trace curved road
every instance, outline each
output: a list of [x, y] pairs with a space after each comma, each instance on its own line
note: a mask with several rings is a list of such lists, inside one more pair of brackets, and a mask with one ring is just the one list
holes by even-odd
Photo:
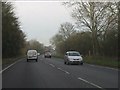
[[95, 65], [85, 64], [83, 66], [79, 65], [66, 65], [64, 64], [62, 59], [54, 58], [44, 58], [43, 56], [39, 56], [38, 62], [32, 61], [27, 62], [25, 58], [21, 60], [9, 68], [2, 73], [2, 88], [101, 88], [99, 89], [108, 88], [118, 88], [118, 70], [111, 69]]

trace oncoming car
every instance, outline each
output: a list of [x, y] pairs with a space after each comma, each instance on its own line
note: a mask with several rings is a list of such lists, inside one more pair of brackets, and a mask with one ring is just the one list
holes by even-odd
[[70, 65], [68, 64], [79, 64], [83, 65], [83, 59], [79, 52], [75, 51], [70, 51], [66, 52], [66, 53], [64, 57], [64, 64]]
[[38, 58], [38, 54], [36, 50], [28, 50], [27, 53], [27, 62], [30, 60], [36, 60], [37, 63]]

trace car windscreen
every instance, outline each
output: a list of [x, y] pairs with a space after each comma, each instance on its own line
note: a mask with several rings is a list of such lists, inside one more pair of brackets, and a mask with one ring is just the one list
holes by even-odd
[[45, 54], [52, 54], [50, 52], [46, 52]]
[[68, 53], [69, 56], [80, 56], [80, 54], [76, 52], [77, 53]]
[[32, 50], [28, 51], [27, 55], [37, 55], [37, 52]]

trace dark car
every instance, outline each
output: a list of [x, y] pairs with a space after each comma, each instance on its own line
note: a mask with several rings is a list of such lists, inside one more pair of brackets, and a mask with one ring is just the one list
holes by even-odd
[[49, 52], [45, 52], [44, 57], [47, 58], [51, 58], [51, 53]]

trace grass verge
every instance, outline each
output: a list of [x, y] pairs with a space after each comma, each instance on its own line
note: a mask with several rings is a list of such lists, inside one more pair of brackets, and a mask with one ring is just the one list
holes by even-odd
[[91, 64], [99, 65], [104, 66], [115, 68], [120, 68], [120, 65], [119, 67], [120, 64], [120, 60], [119, 63], [117, 58], [107, 57], [97, 56], [95, 57], [91, 56], [87, 56], [85, 57], [84, 58], [84, 62]]
[[63, 59], [64, 55], [58, 54], [54, 54], [56, 55], [51, 55], [56, 58], [60, 58]]
[[18, 56], [20, 57], [8, 58], [3, 58], [2, 61], [2, 69], [3, 69], [16, 61], [20, 59], [26, 57], [24, 56]]

